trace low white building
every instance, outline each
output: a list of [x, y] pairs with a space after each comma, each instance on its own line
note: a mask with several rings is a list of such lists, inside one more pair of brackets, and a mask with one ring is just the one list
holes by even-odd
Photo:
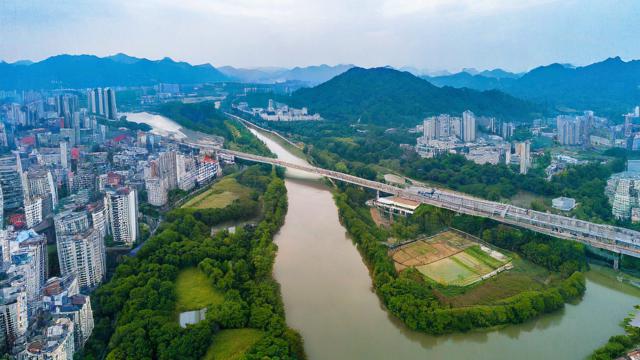
[[576, 202], [575, 199], [571, 198], [563, 197], [559, 197], [552, 200], [552, 207], [559, 210], [564, 211], [571, 211], [576, 206]]

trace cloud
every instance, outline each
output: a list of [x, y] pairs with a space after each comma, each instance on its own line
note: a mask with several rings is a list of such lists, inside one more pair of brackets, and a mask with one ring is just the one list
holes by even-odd
[[215, 65], [256, 66], [290, 66], [326, 63], [354, 63], [362, 66], [411, 65], [421, 68], [455, 70], [464, 67], [490, 68], [502, 67], [519, 71], [556, 61], [583, 64], [611, 56], [640, 57], [640, 48], [636, 46], [640, 25], [637, 19], [640, 3], [634, 0], [619, 0], [614, 7], [606, 0], [529, 0], [270, 0], [112, 0], [99, 2], [84, 0], [1, 0], [0, 5], [0, 59], [11, 60], [26, 58], [37, 60], [60, 53], [87, 53], [106, 55], [121, 52], [152, 58], [170, 57], [196, 63], [210, 62]]

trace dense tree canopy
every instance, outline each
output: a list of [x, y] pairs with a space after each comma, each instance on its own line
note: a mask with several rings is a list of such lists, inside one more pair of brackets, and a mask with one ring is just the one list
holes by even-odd
[[491, 304], [461, 307], [451, 307], [441, 303], [434, 294], [432, 285], [411, 270], [397, 273], [382, 241], [386, 239], [387, 234], [375, 226], [362, 207], [363, 201], [367, 196], [364, 191], [346, 185], [342, 191], [336, 192], [335, 197], [342, 222], [362, 252], [372, 269], [375, 288], [389, 310], [412, 329], [435, 334], [523, 322], [538, 315], [559, 309], [568, 301], [579, 297], [585, 292], [585, 279], [579, 271], [586, 267], [585, 251], [583, 246], [527, 231], [500, 225], [487, 219], [455, 214], [449, 211], [423, 205], [408, 221], [416, 232], [429, 233], [447, 226], [454, 227], [480, 237], [485, 241], [520, 253], [523, 257], [550, 270], [557, 271], [563, 279], [556, 284], [537, 291], [527, 291]]
[[[135, 257], [130, 257], [118, 266], [112, 279], [97, 290], [91, 297], [96, 327], [82, 355], [85, 359], [100, 359], [105, 353], [107, 359], [201, 359], [210, 345], [213, 335], [221, 329], [250, 327], [262, 330], [266, 334], [249, 352], [248, 357], [258, 359], [287, 359], [304, 358], [300, 336], [286, 326], [278, 285], [271, 275], [276, 248], [271, 239], [282, 224], [287, 206], [286, 189], [282, 180], [268, 168], [256, 166], [239, 176], [238, 181], [255, 189], [264, 210], [262, 219], [257, 226], [238, 229], [234, 235], [222, 230], [211, 237], [210, 226], [220, 222], [255, 215], [260, 204], [252, 199], [245, 204], [237, 202], [225, 208], [191, 212], [181, 209], [170, 212], [158, 233], [146, 242]], [[216, 289], [225, 295], [222, 304], [212, 306], [207, 313], [206, 319], [182, 329], [177, 322], [175, 280], [180, 270], [197, 266], [208, 278]]]

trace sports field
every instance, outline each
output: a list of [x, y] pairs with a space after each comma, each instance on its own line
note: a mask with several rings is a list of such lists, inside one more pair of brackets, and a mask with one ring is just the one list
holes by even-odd
[[508, 268], [511, 260], [501, 253], [476, 242], [470, 237], [466, 237], [454, 231], [446, 231], [424, 240], [419, 240], [403, 246], [391, 252], [397, 270], [401, 271], [410, 267], [416, 268], [419, 272], [428, 278], [443, 285], [449, 285], [464, 286], [469, 285], [488, 277], [497, 269], [503, 270], [504, 265]]

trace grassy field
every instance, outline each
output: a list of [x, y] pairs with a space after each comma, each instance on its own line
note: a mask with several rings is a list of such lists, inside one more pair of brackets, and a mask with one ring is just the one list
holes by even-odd
[[251, 191], [252, 190], [240, 184], [232, 177], [226, 177], [216, 183], [208, 190], [186, 202], [182, 207], [187, 208], [203, 209], [208, 208], [223, 208], [229, 205], [237, 199], [248, 197]]
[[450, 286], [446, 287], [441, 286], [437, 287], [435, 293], [442, 302], [454, 306], [487, 305], [528, 290], [538, 290], [543, 288], [549, 283], [554, 282], [554, 277], [546, 269], [514, 256], [512, 260], [514, 268], [471, 286], [463, 287]]
[[481, 261], [485, 264], [492, 268], [497, 268], [503, 265], [505, 261], [502, 261], [491, 256], [486, 252], [481, 249], [480, 246], [474, 246], [467, 248], [464, 252], [471, 255], [475, 258]]
[[246, 328], [248, 329], [236, 329], [222, 330], [214, 336], [212, 345], [209, 348], [203, 360], [234, 360], [241, 359], [246, 351], [250, 349], [256, 342], [260, 340], [263, 334], [260, 330]]
[[196, 268], [188, 268], [180, 272], [176, 281], [176, 292], [177, 296], [176, 311], [181, 312], [201, 309], [213, 305], [222, 303], [224, 297], [219, 292], [215, 290], [206, 275]]

